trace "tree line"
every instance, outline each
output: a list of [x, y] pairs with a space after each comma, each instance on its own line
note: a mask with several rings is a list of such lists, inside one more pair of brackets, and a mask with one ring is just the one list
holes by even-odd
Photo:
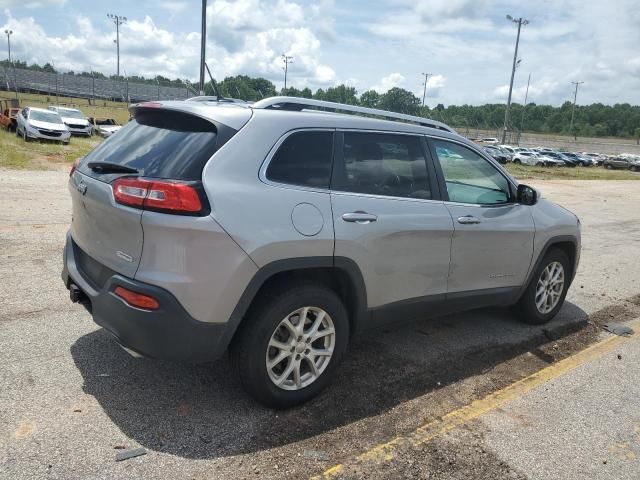
[[[504, 104], [466, 105], [446, 105], [439, 103], [433, 108], [421, 105], [421, 99], [408, 90], [395, 87], [382, 94], [372, 89], [360, 93], [353, 87], [344, 84], [324, 89], [319, 88], [314, 92], [308, 87], [301, 89], [291, 87], [278, 91], [273, 83], [266, 78], [239, 75], [227, 77], [217, 83], [218, 92], [224, 96], [250, 101], [277, 95], [284, 95], [358, 105], [431, 118], [448, 124], [460, 130], [469, 129], [498, 130], [502, 128], [506, 108]], [[573, 128], [570, 132], [572, 104], [567, 101], [560, 106], [540, 105], [532, 102], [525, 105], [514, 103], [511, 108], [511, 129], [525, 132], [589, 136], [635, 137], [640, 141], [640, 106], [633, 106], [627, 103], [608, 105], [600, 103], [576, 106]], [[167, 86], [186, 87], [186, 81], [179, 79], [171, 79], [161, 76], [146, 78], [142, 76], [127, 76], [128, 81], [133, 82], [153, 84], [159, 83]], [[14, 67], [53, 73], [58, 73], [52, 65], [48, 63], [42, 66], [13, 60]], [[74, 75], [124, 81], [124, 77], [108, 76], [98, 72], [64, 72]], [[205, 84], [205, 93], [209, 95], [216, 94], [211, 82]], [[3, 60], [0, 65], [9, 66], [8, 60]]]

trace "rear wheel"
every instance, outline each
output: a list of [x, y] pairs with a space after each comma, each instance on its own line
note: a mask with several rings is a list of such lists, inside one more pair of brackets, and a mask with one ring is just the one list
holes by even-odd
[[607, 169], [612, 169], [612, 165], [610, 164], [606, 164], [605, 167]]
[[570, 280], [570, 264], [567, 255], [561, 250], [557, 248], [551, 248], [546, 254], [531, 279], [530, 283], [516, 306], [516, 310], [521, 320], [531, 324], [542, 324], [546, 323], [555, 317], [562, 306], [567, 292]]
[[23, 138], [25, 142], [29, 142], [29, 138], [26, 132], [26, 129], [23, 129]]
[[515, 164], [521, 164], [521, 161], [518, 159], [514, 159], [513, 162]]
[[320, 285], [309, 284], [289, 289], [278, 295], [264, 296], [249, 313], [235, 339], [231, 350], [232, 360], [238, 371], [243, 388], [260, 403], [273, 408], [286, 408], [303, 403], [314, 397], [329, 384], [347, 348], [349, 332], [349, 325], [346, 310], [339, 297], [332, 291]]

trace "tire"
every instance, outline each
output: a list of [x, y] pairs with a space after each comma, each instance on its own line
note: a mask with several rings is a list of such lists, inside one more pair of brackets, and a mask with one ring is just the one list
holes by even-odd
[[[564, 302], [571, 278], [571, 267], [568, 257], [562, 250], [552, 247], [545, 255], [531, 278], [530, 282], [519, 301], [515, 307], [515, 311], [521, 321], [530, 324], [538, 325], [546, 323], [553, 319], [561, 308]], [[562, 285], [561, 290], [557, 288], [548, 287], [558, 295], [557, 300], [550, 301], [549, 304], [543, 304], [541, 309], [536, 303], [536, 291], [542, 288], [540, 284], [548, 274], [551, 267], [559, 264], [562, 268]], [[544, 298], [550, 298], [547, 293], [551, 290], [545, 287]], [[537, 298], [542, 301], [542, 295]]]
[[23, 138], [25, 142], [29, 142], [30, 141], [28, 136], [26, 132], [26, 129], [24, 129], [23, 132]]
[[521, 161], [518, 159], [514, 159], [513, 162], [515, 164], [521, 164]]
[[605, 168], [611, 170], [613, 168], [611, 164], [607, 164], [606, 163]]
[[[320, 393], [330, 382], [347, 348], [349, 337], [349, 322], [346, 310], [338, 295], [324, 286], [313, 284], [305, 284], [281, 290], [269, 295], [263, 295], [250, 310], [234, 339], [231, 348], [231, 357], [245, 391], [265, 406], [278, 409], [291, 407], [306, 402]], [[311, 343], [306, 342], [307, 335], [321, 312], [326, 313], [321, 318], [320, 333], [333, 327], [334, 334], [325, 334]], [[302, 334], [295, 338], [291, 329], [299, 325], [300, 311], [304, 312], [305, 307], [309, 307]], [[322, 351], [330, 350], [333, 345], [331, 356], [307, 357], [313, 350]], [[267, 361], [283, 358], [269, 368]], [[289, 369], [297, 364], [299, 368], [297, 378], [294, 370]], [[272, 342], [288, 347], [282, 349], [272, 346]], [[317, 376], [311, 369], [311, 361], [316, 366]], [[288, 320], [288, 326], [281, 325]]]

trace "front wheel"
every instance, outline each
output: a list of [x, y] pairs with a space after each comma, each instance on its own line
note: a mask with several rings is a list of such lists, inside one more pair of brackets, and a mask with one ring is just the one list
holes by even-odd
[[288, 408], [305, 402], [314, 397], [329, 384], [347, 348], [349, 333], [349, 324], [346, 310], [338, 295], [323, 286], [309, 284], [284, 290], [280, 295], [265, 295], [250, 311], [235, 339], [231, 349], [232, 360], [238, 371], [243, 388], [260, 403], [273, 408]]
[[571, 265], [567, 256], [563, 251], [557, 248], [551, 248], [546, 254], [533, 275], [527, 288], [516, 306], [516, 311], [522, 321], [531, 324], [542, 324], [546, 323], [555, 317], [562, 306], [569, 286]]

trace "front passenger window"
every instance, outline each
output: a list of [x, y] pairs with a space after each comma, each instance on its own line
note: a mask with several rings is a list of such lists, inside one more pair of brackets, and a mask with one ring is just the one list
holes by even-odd
[[511, 197], [509, 183], [505, 177], [492, 165], [485, 159], [470, 149], [455, 143], [433, 139], [432, 143], [442, 169], [450, 202], [486, 205], [508, 203]]

